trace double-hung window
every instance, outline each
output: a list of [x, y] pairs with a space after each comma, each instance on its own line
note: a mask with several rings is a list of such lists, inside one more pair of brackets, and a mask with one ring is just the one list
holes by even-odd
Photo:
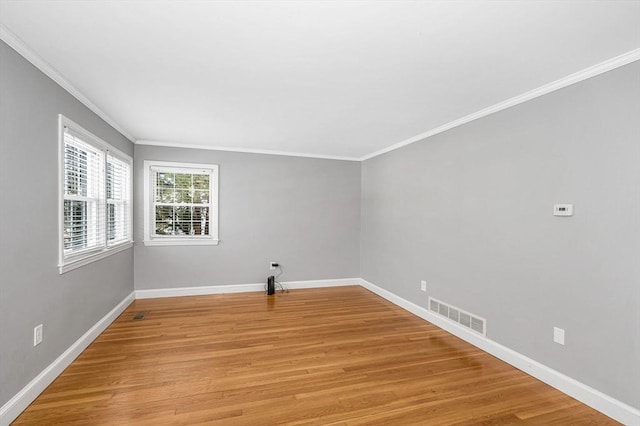
[[131, 227], [130, 213], [129, 209], [131, 208], [130, 198], [131, 162], [125, 158], [117, 156], [112, 151], [107, 152], [106, 171], [106, 189], [107, 211], [107, 243], [110, 247], [131, 240], [130, 225]]
[[59, 121], [60, 166], [60, 243], [59, 266], [60, 273], [79, 267], [132, 246], [131, 215], [131, 174], [132, 162], [131, 158], [90, 133], [72, 121], [61, 115]]
[[145, 245], [213, 245], [218, 244], [218, 165], [154, 161], [144, 161], [144, 185], [145, 191], [144, 220], [145, 224], [144, 241]]

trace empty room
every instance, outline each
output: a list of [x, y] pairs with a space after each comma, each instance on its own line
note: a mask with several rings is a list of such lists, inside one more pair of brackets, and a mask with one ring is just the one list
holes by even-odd
[[640, 0], [392, 1], [0, 0], [0, 426], [14, 425], [640, 425]]

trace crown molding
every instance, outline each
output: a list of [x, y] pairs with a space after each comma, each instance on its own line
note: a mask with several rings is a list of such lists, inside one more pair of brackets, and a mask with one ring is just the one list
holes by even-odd
[[313, 154], [283, 151], [258, 149], [215, 146], [192, 144], [187, 144], [172, 142], [145, 140], [137, 140], [135, 145], [142, 145], [166, 147], [177, 148], [196, 149], [231, 152], [272, 155], [287, 156], [310, 158], [335, 160], [360, 162], [360, 158], [317, 154]]
[[116, 130], [132, 142], [135, 143], [135, 138], [131, 135], [101, 109], [87, 98], [82, 92], [75, 87], [67, 80], [52, 66], [36, 53], [22, 40], [5, 26], [0, 23], [0, 39], [2, 40], [13, 49], [55, 82]]
[[640, 48], [625, 53], [552, 82], [483, 109], [382, 149], [360, 157], [351, 157], [293, 152], [262, 149], [241, 148], [143, 140], [137, 140], [76, 88], [55, 69], [29, 47], [5, 26], [0, 23], [0, 38], [22, 56], [115, 129], [132, 142], [136, 144], [180, 148], [198, 149], [233, 152], [288, 156], [336, 160], [349, 161], [364, 161], [426, 139], [430, 137], [478, 119], [520, 104], [571, 85], [631, 63], [640, 60]]
[[628, 64], [632, 62], [640, 60], [640, 48], [625, 53], [567, 76], [555, 81], [488, 107], [428, 131], [359, 158], [361, 162], [414, 143], [478, 119], [514, 106], [555, 91]]

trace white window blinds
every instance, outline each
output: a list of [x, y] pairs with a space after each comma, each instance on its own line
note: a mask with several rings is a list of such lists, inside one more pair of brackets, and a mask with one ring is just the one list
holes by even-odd
[[210, 224], [212, 204], [211, 195], [211, 177], [212, 171], [205, 169], [201, 170], [172, 168], [152, 168], [153, 176], [155, 224], [153, 236], [177, 236], [206, 237], [210, 236]]
[[130, 215], [128, 214], [130, 202], [130, 188], [128, 184], [130, 181], [130, 165], [128, 162], [116, 157], [109, 152], [107, 156], [106, 190], [107, 204], [107, 237], [109, 245], [113, 245], [130, 239]]
[[79, 253], [97, 248], [103, 247], [105, 243], [105, 209], [104, 196], [105, 192], [104, 177], [104, 152], [85, 142], [69, 128], [65, 128], [64, 135], [64, 244], [65, 254]]
[[131, 177], [132, 159], [64, 117], [60, 115], [60, 186], [60, 198], [61, 214], [60, 223], [61, 235], [59, 268], [62, 273], [93, 261], [131, 245], [132, 241], [131, 222]]

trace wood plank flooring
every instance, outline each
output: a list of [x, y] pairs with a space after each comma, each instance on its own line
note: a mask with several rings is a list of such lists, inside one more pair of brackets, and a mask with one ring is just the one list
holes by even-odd
[[[607, 417], [358, 286], [297, 290], [272, 296], [254, 293], [137, 300], [93, 343], [16, 420], [15, 424], [116, 425], [169, 425], [180, 424], [253, 425], [569, 425], [598, 425], [617, 424]], [[147, 311], [144, 320], [132, 320], [136, 312]]]

